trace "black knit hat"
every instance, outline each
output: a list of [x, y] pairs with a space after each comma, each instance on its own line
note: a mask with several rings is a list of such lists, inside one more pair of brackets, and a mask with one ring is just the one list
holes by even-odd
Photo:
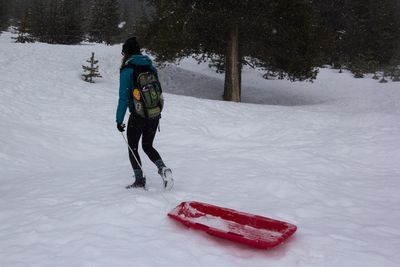
[[127, 39], [123, 45], [122, 50], [123, 53], [134, 55], [136, 54], [140, 54], [140, 47], [136, 39], [136, 37], [132, 37], [128, 39]]

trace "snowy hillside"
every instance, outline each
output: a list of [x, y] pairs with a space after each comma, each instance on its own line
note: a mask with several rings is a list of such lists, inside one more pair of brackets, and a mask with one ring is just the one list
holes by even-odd
[[[160, 70], [166, 101], [166, 108], [161, 121], [161, 132], [156, 134], [155, 147], [175, 173], [175, 188], [170, 192], [162, 192], [160, 179], [153, 164], [143, 155], [143, 164], [149, 178], [150, 191], [126, 190], [125, 186], [133, 181], [126, 146], [115, 124], [115, 112], [118, 92], [118, 70], [121, 46], [86, 45], [74, 46], [11, 43], [10, 34], [2, 33], [0, 41], [0, 266], [199, 266], [352, 267], [400, 267], [400, 194], [400, 83], [380, 84], [371, 79], [355, 80], [349, 73], [339, 74], [332, 70], [323, 69], [315, 83], [293, 83], [286, 81], [266, 81], [255, 71], [246, 68], [243, 79], [243, 104], [219, 101], [223, 86], [223, 77], [202, 65], [186, 59], [179, 67], [170, 65]], [[298, 226], [298, 232], [284, 244], [270, 251], [252, 249], [190, 230], [170, 220], [166, 214], [181, 202], [190, 200], [200, 201], [290, 222]], [[99, 61], [102, 77], [94, 85], [80, 80], [81, 66], [93, 51]]]

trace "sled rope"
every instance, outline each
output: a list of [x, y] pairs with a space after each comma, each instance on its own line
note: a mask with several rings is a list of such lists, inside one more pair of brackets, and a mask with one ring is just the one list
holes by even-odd
[[121, 134], [130, 151], [134, 157], [135, 160], [142, 171], [144, 178], [145, 176], [145, 174], [143, 169], [142, 166], [139, 161], [135, 155], [135, 153], [134, 153], [132, 148], [130, 146], [124, 134], [123, 133], [122, 131]]

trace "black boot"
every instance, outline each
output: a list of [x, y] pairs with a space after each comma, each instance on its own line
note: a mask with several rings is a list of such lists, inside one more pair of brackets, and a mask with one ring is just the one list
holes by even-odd
[[144, 188], [145, 190], [146, 184], [146, 179], [144, 178], [140, 179], [136, 179], [134, 183], [130, 185], [126, 186], [126, 189], [137, 188]]

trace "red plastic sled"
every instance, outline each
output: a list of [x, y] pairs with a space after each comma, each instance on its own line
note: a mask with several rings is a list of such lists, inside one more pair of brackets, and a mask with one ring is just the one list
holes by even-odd
[[261, 249], [270, 249], [282, 243], [288, 238], [297, 230], [296, 226], [285, 222], [250, 214], [216, 206], [198, 202], [182, 202], [167, 215], [189, 227], [207, 232], [209, 234], [241, 243]]

